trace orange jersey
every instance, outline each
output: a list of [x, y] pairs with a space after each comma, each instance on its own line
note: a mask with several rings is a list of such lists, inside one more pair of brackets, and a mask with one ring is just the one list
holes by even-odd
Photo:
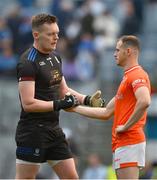
[[145, 141], [145, 135], [143, 129], [144, 126], [146, 122], [146, 115], [147, 115], [146, 111], [139, 121], [126, 131], [127, 132], [120, 133], [117, 135], [115, 135], [115, 128], [119, 125], [123, 125], [126, 123], [133, 112], [135, 107], [136, 102], [135, 91], [140, 87], [144, 86], [148, 87], [148, 88], [150, 92], [150, 83], [149, 78], [146, 72], [138, 65], [137, 65], [125, 71], [124, 76], [118, 89], [117, 93], [115, 97], [115, 104], [114, 121], [112, 131], [112, 148], [113, 152], [116, 148], [123, 146], [139, 143]]

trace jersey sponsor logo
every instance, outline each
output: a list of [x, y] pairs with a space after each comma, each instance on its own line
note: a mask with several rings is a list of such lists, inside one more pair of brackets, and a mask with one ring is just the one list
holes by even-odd
[[39, 63], [40, 66], [46, 65], [47, 64], [43, 61], [42, 61], [40, 62]]
[[144, 79], [136, 79], [136, 80], [132, 82], [132, 86], [133, 88], [138, 84], [142, 84], [140, 83], [145, 84], [146, 82], [146, 80]]
[[45, 60], [51, 60], [53, 58], [49, 57]]

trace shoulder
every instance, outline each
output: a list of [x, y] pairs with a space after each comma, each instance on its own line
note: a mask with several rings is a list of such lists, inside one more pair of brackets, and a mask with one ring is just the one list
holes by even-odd
[[22, 61], [35, 62], [37, 58], [38, 52], [34, 47], [32, 47], [28, 49], [21, 55], [20, 60]]
[[19, 59], [19, 61], [17, 65], [17, 69], [18, 68], [24, 65], [29, 66], [34, 66], [37, 59], [38, 51], [34, 48], [32, 47], [28, 49], [22, 54], [21, 55]]
[[36, 70], [36, 66], [35, 62], [37, 58], [37, 53], [38, 53], [36, 49], [32, 47], [32, 48], [27, 49], [20, 57], [19, 62], [17, 64], [17, 71], [20, 72], [18, 71], [23, 72], [24, 70], [24, 72], [28, 71], [32, 71]]
[[150, 82], [149, 77], [147, 73], [143, 68], [140, 68], [136, 70], [130, 74], [129, 78], [129, 82], [135, 91], [138, 87], [145, 86], [149, 88], [150, 88]]
[[127, 76], [128, 80], [132, 82], [133, 81], [141, 79], [149, 79], [147, 72], [141, 67], [140, 67], [136, 69], [127, 74]]

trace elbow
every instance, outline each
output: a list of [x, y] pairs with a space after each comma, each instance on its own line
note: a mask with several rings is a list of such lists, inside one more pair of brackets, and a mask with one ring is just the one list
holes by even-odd
[[25, 112], [32, 112], [32, 110], [29, 105], [23, 105], [23, 108]]
[[25, 112], [33, 112], [33, 108], [31, 104], [22, 104], [22, 106]]
[[149, 101], [151, 100], [147, 101], [144, 100], [140, 102], [141, 106], [143, 109], [147, 109], [150, 105], [151, 101]]
[[145, 106], [147, 109], [150, 105], [151, 101], [150, 101], [146, 103]]
[[103, 120], [109, 120], [112, 116], [112, 114], [108, 113], [104, 113], [104, 115], [100, 118]]

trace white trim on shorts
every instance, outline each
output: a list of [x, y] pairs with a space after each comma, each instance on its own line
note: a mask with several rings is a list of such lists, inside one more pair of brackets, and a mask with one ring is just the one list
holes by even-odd
[[19, 159], [16, 159], [16, 164], [21, 164], [34, 165], [40, 165], [41, 163], [32, 162]]
[[113, 154], [113, 168], [116, 169], [122, 168], [125, 167], [130, 167], [134, 166], [143, 167], [145, 166], [145, 152], [146, 142], [142, 142], [142, 143], [130, 145], [125, 146], [117, 148]]
[[[16, 159], [16, 163], [19, 164], [32, 165], [40, 165], [43, 163], [39, 163], [27, 161], [19, 159]], [[64, 160], [47, 160], [47, 163], [52, 167], [59, 163], [60, 162]]]

